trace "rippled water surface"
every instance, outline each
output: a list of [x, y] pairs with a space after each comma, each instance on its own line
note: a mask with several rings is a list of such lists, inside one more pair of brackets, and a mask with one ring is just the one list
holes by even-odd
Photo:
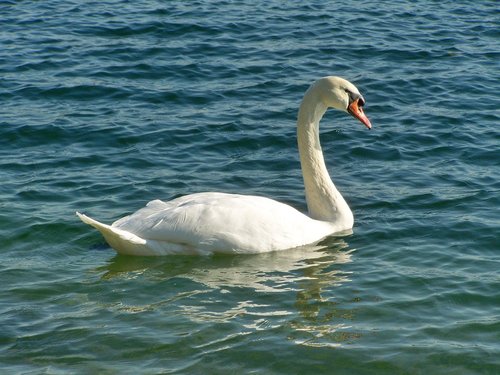
[[[0, 366], [6, 374], [70, 373], [309, 374], [500, 374], [500, 212], [499, 145], [500, 39], [497, 1], [363, 1], [349, 2], [255, 1], [48, 1], [5, 1], [0, 4], [0, 252]], [[366, 111], [375, 127], [371, 132], [344, 114], [329, 110], [322, 123], [322, 145], [330, 173], [356, 215], [353, 235], [326, 239], [320, 247], [251, 256], [172, 257], [150, 258], [117, 256], [96, 231], [78, 221], [74, 213], [78, 209], [108, 223], [139, 208], [153, 198], [167, 199], [199, 191], [222, 191], [264, 195], [306, 210], [295, 136], [296, 113], [303, 93], [316, 78], [337, 74], [355, 82], [367, 100]]]

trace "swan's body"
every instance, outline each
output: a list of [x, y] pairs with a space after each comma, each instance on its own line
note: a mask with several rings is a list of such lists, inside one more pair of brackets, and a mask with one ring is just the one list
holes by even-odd
[[82, 220], [100, 230], [110, 245], [120, 253], [134, 255], [195, 254], [208, 254], [217, 252], [250, 253], [287, 249], [312, 243], [332, 233], [345, 228], [336, 227], [331, 223], [313, 220], [290, 206], [264, 197], [210, 192], [188, 195], [166, 202], [158, 200], [152, 201], [143, 208], [131, 215], [118, 220], [111, 226], [102, 225], [83, 215], [79, 215]]
[[133, 255], [206, 254], [219, 252], [226, 253], [255, 253], [289, 249], [315, 243], [333, 233], [349, 230], [353, 227], [353, 215], [346, 202], [331, 180], [325, 165], [319, 141], [319, 121], [329, 107], [349, 112], [371, 129], [370, 122], [361, 109], [364, 100], [355, 86], [343, 79], [336, 77], [325, 77], [313, 84], [306, 93], [300, 107], [297, 124], [297, 135], [309, 216], [301, 213], [288, 205], [263, 197], [209, 192], [189, 195], [165, 202], [159, 200], [151, 201], [143, 208], [131, 215], [118, 220], [111, 225], [103, 224], [77, 212], [81, 220], [99, 230], [107, 241], [118, 253]]

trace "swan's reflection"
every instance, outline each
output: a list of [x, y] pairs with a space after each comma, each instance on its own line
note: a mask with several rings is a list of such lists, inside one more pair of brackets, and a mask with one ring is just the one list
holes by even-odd
[[[98, 268], [97, 272], [106, 271], [102, 276], [103, 280], [118, 277], [127, 277], [131, 274], [143, 273], [153, 269], [164, 271], [164, 278], [182, 276], [212, 288], [237, 287], [251, 288], [261, 292], [278, 292], [287, 291], [300, 286], [291, 284], [297, 281], [304, 285], [311, 284], [320, 290], [323, 285], [335, 285], [347, 281], [346, 275], [332, 269], [326, 272], [324, 270], [336, 264], [343, 264], [351, 261], [351, 254], [353, 250], [345, 251], [348, 246], [343, 239], [330, 239], [328, 243], [315, 246], [308, 246], [291, 250], [252, 255], [200, 257], [196, 256], [142, 257], [135, 257], [115, 256], [106, 266]], [[296, 273], [302, 270], [301, 277]], [[294, 272], [293, 277], [289, 274]]]
[[[332, 237], [317, 246], [311, 246], [287, 251], [245, 256], [181, 257], [148, 258], [144, 257], [128, 257], [118, 256], [112, 259], [108, 265], [99, 269], [103, 279], [148, 277], [148, 273], [161, 280], [176, 278], [186, 279], [200, 285], [196, 290], [184, 288], [174, 296], [155, 304], [155, 308], [174, 303], [177, 312], [195, 322], [218, 322], [223, 323], [244, 316], [244, 328], [251, 332], [285, 325], [294, 333], [287, 337], [302, 345], [321, 346], [338, 346], [338, 332], [348, 326], [343, 324], [346, 311], [331, 299], [332, 289], [350, 280], [349, 273], [342, 270], [342, 264], [350, 262], [353, 250], [349, 250], [346, 242], [342, 239]], [[323, 296], [325, 290], [328, 290], [328, 297]]]

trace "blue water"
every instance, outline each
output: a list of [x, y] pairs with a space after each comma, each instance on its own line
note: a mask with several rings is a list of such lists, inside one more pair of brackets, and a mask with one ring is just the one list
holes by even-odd
[[[354, 2], [296, 1], [63, 1], [42, 1], [4, 1], [0, 3], [0, 283], [0, 367], [5, 374], [126, 373], [247, 374], [500, 374], [500, 210], [499, 145], [500, 39], [498, 1], [358, 1]], [[80, 222], [73, 213], [78, 209], [106, 223], [137, 210], [153, 198], [167, 199], [204, 190], [264, 195], [306, 210], [295, 136], [296, 113], [304, 91], [316, 78], [337, 74], [355, 83], [367, 101], [365, 109], [374, 127], [371, 132], [341, 112], [329, 111], [322, 122], [322, 143], [329, 172], [356, 215], [353, 235], [323, 241], [324, 248], [249, 256], [174, 257], [150, 258], [117, 256], [96, 231]]]

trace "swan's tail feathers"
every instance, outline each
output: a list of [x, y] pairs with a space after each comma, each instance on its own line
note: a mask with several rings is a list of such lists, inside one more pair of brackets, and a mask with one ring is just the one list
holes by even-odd
[[99, 222], [79, 212], [76, 212], [76, 214], [81, 220], [83, 222], [87, 224], [92, 226], [101, 232], [106, 230], [110, 230], [110, 226], [107, 225]]
[[156, 255], [149, 247], [146, 240], [124, 230], [110, 226], [111, 225], [104, 224], [85, 215], [78, 212], [76, 212], [77, 216], [85, 223], [97, 229], [103, 236], [108, 244], [120, 254], [137, 255]]

